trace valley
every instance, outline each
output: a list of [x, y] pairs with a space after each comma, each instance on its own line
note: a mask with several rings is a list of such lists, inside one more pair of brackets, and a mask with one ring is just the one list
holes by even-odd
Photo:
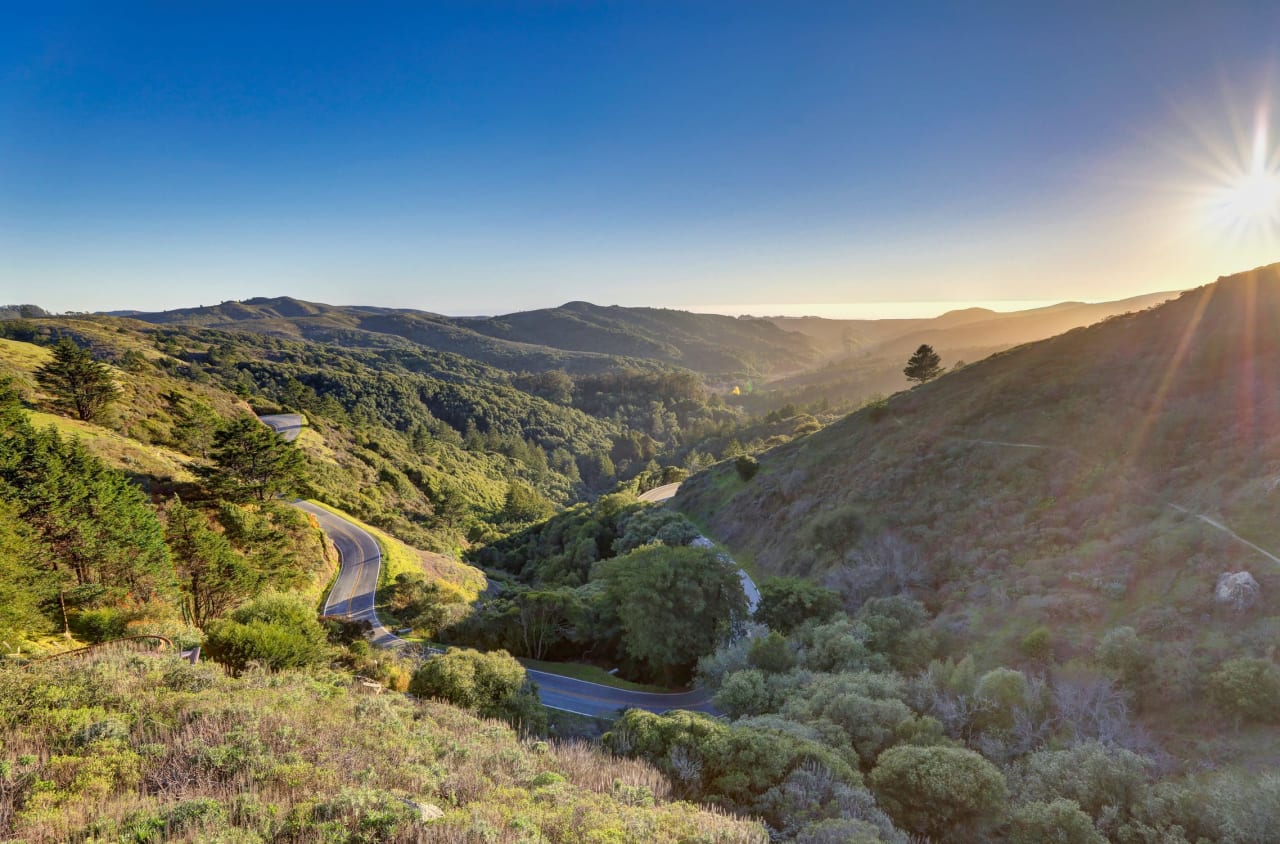
[[[348, 677], [507, 723], [527, 740], [587, 741], [669, 783], [671, 798], [727, 811], [780, 840], [810, 841], [820, 828], [868, 841], [942, 840], [1020, 840], [1018, 830], [1075, 824], [1102, 841], [1219, 840], [1223, 828], [1202, 801], [1269, 763], [1280, 679], [1267, 650], [1280, 574], [1270, 492], [1280, 469], [1274, 339], [1258, 326], [1280, 323], [1280, 267], [1265, 267], [1182, 294], [1008, 316], [963, 312], [891, 325], [727, 318], [579, 304], [483, 321], [265, 299], [163, 314], [53, 316], [27, 306], [0, 323], [0, 368], [7, 379], [4, 502], [11, 512], [0, 585], [11, 602], [0, 628], [12, 652], [32, 656], [139, 633], [199, 644], [232, 684], [264, 677]], [[900, 370], [914, 343], [934, 337], [988, 337], [995, 351], [908, 390]], [[110, 379], [112, 398], [93, 420], [78, 419], [47, 372], [78, 355]], [[921, 767], [969, 782], [923, 817], [908, 809]], [[37, 821], [35, 796], [15, 785], [7, 818], [39, 836], [85, 837], [86, 830]], [[81, 518], [145, 525], [88, 546]], [[96, 510], [80, 509], [79, 475], [117, 491]], [[386, 783], [377, 799], [440, 801], [435, 785], [409, 793]], [[36, 663], [11, 657], [0, 678], [19, 684]], [[885, 398], [865, 374], [896, 359]], [[784, 401], [801, 382], [816, 391], [807, 405]], [[1233, 572], [1240, 585], [1223, 604], [1214, 591]], [[92, 663], [117, 672], [108, 650]], [[1267, 801], [1266, 780], [1247, 791]], [[1239, 811], [1220, 823], [1254, 823]]]

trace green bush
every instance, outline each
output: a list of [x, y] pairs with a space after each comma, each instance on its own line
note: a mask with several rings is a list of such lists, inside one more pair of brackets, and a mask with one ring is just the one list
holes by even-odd
[[1242, 721], [1254, 721], [1272, 723], [1280, 720], [1280, 669], [1269, 659], [1242, 657], [1225, 662], [1209, 679], [1209, 689], [1213, 700], [1238, 723]]
[[84, 610], [74, 616], [71, 622], [72, 629], [80, 637], [92, 643], [99, 643], [122, 637], [126, 634], [129, 617], [122, 609], [104, 608]]
[[323, 662], [329, 655], [326, 632], [305, 600], [291, 596], [268, 595], [238, 609], [228, 618], [213, 623], [208, 630], [204, 648], [207, 655], [237, 674], [254, 661], [272, 670], [303, 667]]
[[966, 840], [964, 833], [975, 834], [998, 820], [1006, 792], [1005, 780], [999, 769], [971, 750], [948, 747], [897, 746], [881, 754], [870, 776], [870, 785], [881, 807], [904, 829], [940, 840]]

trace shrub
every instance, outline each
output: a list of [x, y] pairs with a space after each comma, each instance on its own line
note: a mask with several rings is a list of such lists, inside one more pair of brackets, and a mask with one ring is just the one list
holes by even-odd
[[74, 619], [72, 626], [75, 633], [91, 643], [100, 643], [125, 636], [129, 617], [125, 612], [115, 608], [100, 608], [81, 611]]
[[1020, 645], [1021, 652], [1027, 657], [1034, 660], [1043, 661], [1050, 659], [1053, 653], [1052, 635], [1047, 627], [1042, 626], [1034, 629], [1023, 638]]
[[750, 481], [758, 472], [760, 467], [758, 462], [754, 457], [747, 455], [741, 455], [735, 461], [735, 469], [740, 479], [744, 482]]
[[947, 747], [897, 746], [882, 754], [870, 776], [870, 785], [880, 805], [900, 827], [941, 840], [955, 840], [957, 832], [980, 830], [995, 821], [1006, 795], [1006, 784], [999, 770], [975, 752], [966, 749]]
[[303, 667], [323, 662], [328, 654], [325, 631], [306, 602], [298, 598], [281, 595], [268, 595], [238, 609], [228, 618], [210, 625], [205, 644], [207, 655], [237, 674], [254, 661], [272, 670]]
[[1209, 679], [1209, 689], [1213, 700], [1238, 723], [1243, 720], [1273, 723], [1280, 719], [1280, 669], [1268, 659], [1243, 657], [1227, 661]]

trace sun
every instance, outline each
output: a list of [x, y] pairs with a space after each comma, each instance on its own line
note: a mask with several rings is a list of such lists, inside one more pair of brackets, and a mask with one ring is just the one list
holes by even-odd
[[1268, 122], [1266, 112], [1260, 109], [1256, 120], [1251, 151], [1248, 160], [1224, 169], [1220, 183], [1210, 192], [1206, 203], [1209, 216], [1214, 224], [1234, 235], [1269, 234], [1280, 228], [1280, 161], [1268, 141]]

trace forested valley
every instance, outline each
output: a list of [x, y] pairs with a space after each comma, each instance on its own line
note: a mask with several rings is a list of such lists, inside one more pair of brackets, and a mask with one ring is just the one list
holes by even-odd
[[[822, 325], [805, 334], [659, 311], [568, 305], [552, 314], [473, 325], [430, 315], [260, 300], [162, 315], [50, 315], [31, 307], [4, 309], [0, 336], [0, 838], [39, 841], [453, 841], [1144, 842], [1268, 842], [1280, 807], [1273, 729], [1280, 720], [1280, 668], [1274, 663], [1275, 595], [1276, 378], [1274, 340], [1247, 321], [1275, 318], [1280, 289], [1270, 267], [1194, 291], [1173, 302], [959, 366], [924, 344], [896, 364], [920, 385], [888, 396], [790, 390], [800, 366], [824, 367]], [[324, 613], [340, 559], [330, 536], [294, 499], [308, 499], [368, 530], [382, 553], [375, 611], [410, 647], [373, 647], [367, 623]], [[602, 718], [543, 708], [533, 672], [557, 672], [625, 691], [698, 693], [698, 711], [617, 710]], [[300, 414], [296, 441], [280, 436], [256, 417]], [[157, 640], [204, 656], [197, 666], [147, 651]], [[679, 482], [674, 501], [654, 505], [641, 495]], [[141, 645], [61, 656], [76, 648], [124, 640]], [[687, 339], [701, 323], [720, 349]], [[758, 605], [743, 590], [740, 568], [756, 580]]]

